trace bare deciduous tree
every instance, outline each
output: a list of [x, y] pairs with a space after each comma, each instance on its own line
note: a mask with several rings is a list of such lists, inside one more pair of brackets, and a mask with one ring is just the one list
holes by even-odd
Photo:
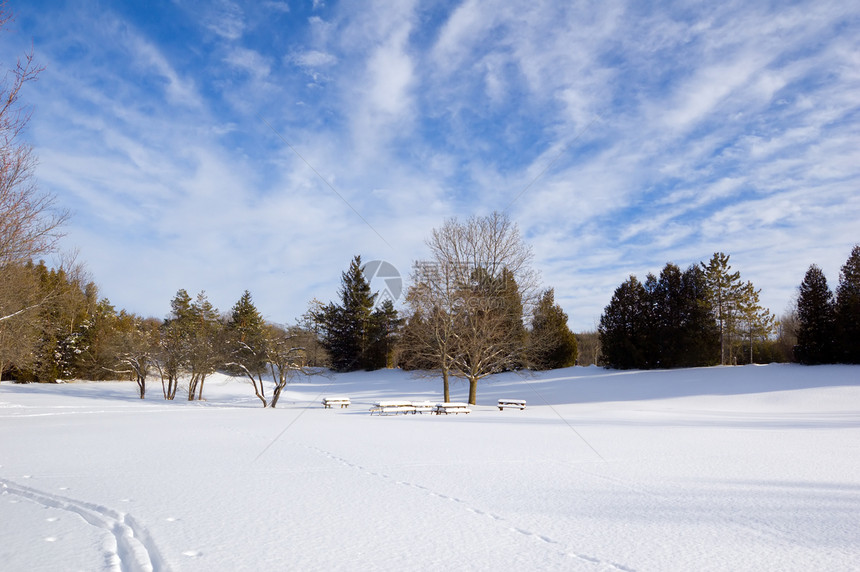
[[154, 318], [144, 319], [131, 315], [125, 315], [123, 320], [124, 326], [117, 337], [115, 351], [118, 366], [125, 368], [118, 372], [132, 374], [137, 385], [140, 398], [144, 400], [146, 391], [146, 382], [150, 371], [155, 367], [160, 335], [160, 322]]
[[588, 366], [598, 364], [600, 360], [600, 344], [599, 333], [595, 330], [591, 330], [576, 334], [578, 349], [578, 365]]
[[321, 375], [326, 370], [308, 364], [306, 344], [316, 342], [316, 336], [299, 326], [293, 326], [286, 328], [268, 323], [265, 328], [266, 341], [266, 356], [275, 385], [269, 407], [275, 408], [283, 391], [292, 378], [298, 375]]
[[[57, 231], [67, 218], [67, 212], [59, 212], [54, 209], [54, 197], [38, 191], [34, 179], [36, 159], [31, 147], [20, 139], [30, 117], [30, 110], [19, 102], [22, 88], [29, 82], [34, 81], [43, 69], [35, 64], [32, 50], [19, 59], [0, 84], [0, 267], [23, 262], [53, 250], [61, 234]], [[3, 2], [0, 6], [0, 32], [12, 21], [12, 15]]]
[[476, 404], [477, 383], [488, 375], [518, 366], [524, 343], [523, 309], [533, 306], [538, 284], [537, 276], [531, 266], [532, 252], [522, 241], [517, 227], [506, 215], [497, 212], [485, 217], [472, 217], [463, 224], [453, 219], [433, 231], [427, 242], [431, 252], [430, 260], [417, 266], [415, 281], [407, 297], [415, 327], [405, 335], [408, 350], [432, 359], [436, 369], [441, 370], [445, 381], [448, 372], [469, 381], [469, 403]]

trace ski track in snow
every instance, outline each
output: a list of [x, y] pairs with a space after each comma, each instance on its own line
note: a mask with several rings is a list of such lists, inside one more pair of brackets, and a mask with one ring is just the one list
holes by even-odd
[[467, 511], [476, 515], [486, 517], [497, 523], [508, 526], [509, 530], [534, 539], [556, 549], [560, 555], [573, 558], [586, 563], [622, 572], [635, 572], [635, 570], [618, 563], [603, 560], [599, 558], [564, 549], [561, 543], [547, 536], [516, 526], [503, 516], [471, 506], [467, 501], [438, 492], [419, 484], [398, 480], [385, 473], [377, 472], [347, 460], [332, 453], [316, 447], [307, 447], [334, 461], [353, 469], [361, 471], [368, 475], [383, 479], [397, 485], [416, 489], [428, 495], [442, 500], [459, 504]]
[[118, 572], [167, 572], [172, 569], [164, 559], [146, 528], [131, 515], [117, 511], [101, 505], [73, 499], [22, 485], [0, 478], [0, 491], [4, 494], [16, 495], [34, 502], [45, 507], [59, 509], [79, 515], [87, 523], [106, 532], [110, 535], [103, 545], [106, 569]]

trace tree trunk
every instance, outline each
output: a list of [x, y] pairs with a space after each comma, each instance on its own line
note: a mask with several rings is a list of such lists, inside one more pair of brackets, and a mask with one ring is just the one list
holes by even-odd
[[449, 372], [447, 368], [442, 370], [443, 380], [443, 399], [445, 403], [450, 402], [449, 379]]
[[285, 382], [279, 382], [275, 387], [273, 391], [273, 395], [271, 403], [268, 405], [272, 408], [275, 408], [280, 396], [281, 392], [285, 385]]
[[469, 377], [469, 396], [468, 403], [471, 405], [476, 405], [476, 398], [478, 379], [475, 377]]
[[187, 401], [192, 401], [195, 399], [196, 391], [199, 378], [198, 374], [193, 374], [189, 382], [188, 393]]
[[[252, 383], [254, 387], [255, 394], [261, 401], [264, 408], [268, 405], [267, 401], [265, 397], [262, 376], [258, 375], [259, 379], [255, 378], [251, 374]], [[258, 386], [257, 381], [259, 380], [259, 388]]]

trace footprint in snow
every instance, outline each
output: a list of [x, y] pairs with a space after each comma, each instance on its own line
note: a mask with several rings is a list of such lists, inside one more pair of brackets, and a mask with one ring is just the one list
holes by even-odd
[[167, 517], [165, 520], [168, 522], [175, 522], [179, 520], [178, 518], [172, 517]]
[[198, 551], [189, 550], [182, 553], [185, 556], [191, 558], [197, 558], [201, 556], [202, 556], [202, 552]]
[[59, 520], [59, 517], [50, 517], [45, 519], [47, 520], [45, 521], [50, 522], [55, 522]]
[[55, 537], [46, 537], [44, 540], [47, 542], [54, 542], [58, 539]]

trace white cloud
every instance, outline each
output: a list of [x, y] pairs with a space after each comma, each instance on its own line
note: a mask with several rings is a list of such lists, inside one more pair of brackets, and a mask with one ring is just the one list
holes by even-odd
[[311, 68], [328, 67], [337, 63], [338, 58], [332, 54], [317, 50], [309, 50], [290, 55], [289, 59], [302, 67]]
[[238, 40], [244, 34], [246, 27], [244, 19], [244, 12], [240, 6], [234, 2], [227, 0], [220, 0], [213, 5], [207, 5], [203, 14], [203, 20], [204, 24], [208, 29], [224, 39], [231, 40]]
[[256, 79], [264, 79], [268, 77], [271, 71], [271, 66], [268, 60], [258, 52], [247, 48], [233, 48], [225, 58], [225, 62], [235, 68], [241, 69], [249, 73]]
[[286, 13], [290, 12], [290, 7], [287, 2], [267, 1], [262, 5], [266, 8], [273, 11], [282, 13]]
[[[778, 313], [810, 262], [838, 269], [856, 238], [859, 151], [857, 146], [858, 36], [846, 5], [816, 3], [775, 9], [724, 4], [675, 11], [622, 2], [600, 5], [466, 0], [444, 15], [424, 4], [380, 0], [363, 5], [337, 3], [309, 19], [280, 16], [288, 4], [267, 4], [268, 21], [246, 5], [223, 2], [211, 9], [185, 8], [208, 33], [163, 42], [109, 12], [62, 25], [44, 15], [41, 51], [49, 70], [39, 82], [32, 135], [41, 159], [39, 182], [82, 214], [70, 229], [69, 243], [77, 242], [108, 297], [121, 308], [162, 315], [176, 289], [205, 290], [221, 309], [227, 309], [247, 287], [273, 319], [292, 319], [311, 297], [334, 298], [339, 276], [353, 254], [389, 260], [407, 273], [412, 259], [423, 256], [423, 238], [446, 218], [503, 209], [521, 192], [509, 211], [536, 249], [538, 267], [579, 330], [591, 327], [616, 286], [631, 273], [658, 272], [669, 259], [683, 266], [724, 250]], [[339, 192], [367, 224], [255, 116], [258, 109]]]

